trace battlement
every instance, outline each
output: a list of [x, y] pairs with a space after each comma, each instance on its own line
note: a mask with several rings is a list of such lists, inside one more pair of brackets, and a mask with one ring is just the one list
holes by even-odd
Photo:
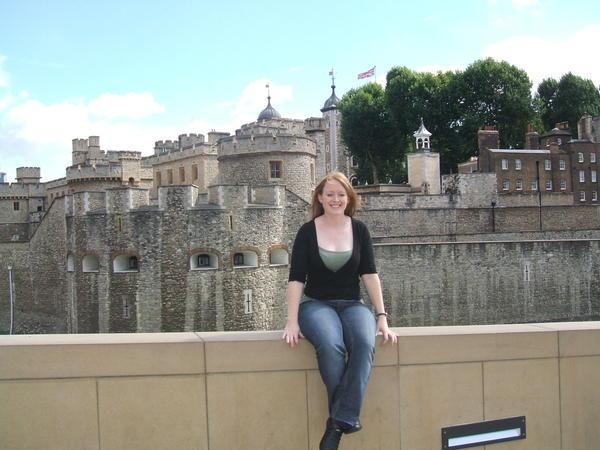
[[220, 132], [212, 131], [208, 133], [208, 143], [211, 144], [217, 144], [220, 139], [230, 136], [230, 133], [226, 132]]
[[304, 121], [297, 119], [273, 119], [268, 121], [254, 122], [242, 125], [235, 133], [236, 136], [244, 136], [264, 134], [271, 134], [275, 133], [304, 135]]
[[112, 178], [116, 178], [120, 179], [122, 170], [119, 165], [103, 164], [95, 164], [90, 166], [84, 165], [75, 165], [66, 168], [66, 177], [68, 181], [83, 179]]
[[23, 199], [33, 197], [44, 197], [45, 195], [46, 188], [44, 184], [10, 183], [0, 183], [0, 198], [18, 198]]
[[190, 133], [188, 134], [181, 134], [178, 136], [179, 142], [179, 147], [180, 149], [193, 146], [198, 144], [202, 144], [205, 142], [205, 138], [203, 134]]
[[326, 120], [323, 118], [311, 117], [304, 120], [304, 128], [306, 132], [314, 131], [325, 130], [326, 126]]
[[218, 153], [219, 158], [233, 156], [243, 154], [275, 152], [283, 152], [308, 153], [312, 155], [316, 155], [316, 142], [312, 139], [305, 136], [289, 135], [266, 135], [239, 136], [234, 136], [220, 140]]
[[257, 186], [241, 185], [232, 185], [221, 184], [208, 187], [208, 203], [232, 209], [235, 208], [244, 208], [250, 206], [271, 206], [275, 207], [282, 206], [285, 198], [285, 186], [279, 185], [261, 185]]
[[39, 183], [41, 176], [41, 172], [39, 167], [18, 167], [16, 170], [16, 176], [17, 182], [22, 183]]
[[141, 152], [137, 151], [119, 150], [110, 150], [106, 152], [106, 160], [109, 162], [116, 162], [122, 160], [141, 160]]

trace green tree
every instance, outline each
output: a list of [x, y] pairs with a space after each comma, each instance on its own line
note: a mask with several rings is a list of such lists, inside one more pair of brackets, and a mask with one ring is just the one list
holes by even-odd
[[374, 183], [385, 182], [391, 177], [390, 168], [395, 166], [394, 161], [403, 159], [398, 142], [398, 135], [386, 106], [383, 87], [375, 83], [370, 83], [356, 89], [352, 89], [345, 94], [338, 105], [342, 119], [341, 130], [342, 138], [348, 150], [358, 160], [360, 171], [359, 169], [358, 177]]
[[522, 147], [527, 125], [534, 117], [535, 113], [532, 103], [531, 90], [532, 85], [526, 72], [504, 61], [499, 62], [490, 58], [473, 62], [457, 79], [458, 85], [455, 90], [459, 94], [457, 100], [460, 107], [460, 124], [461, 146], [470, 146], [473, 150], [477, 148], [477, 131], [483, 125], [495, 125], [500, 133], [500, 145], [505, 148], [514, 147]]
[[572, 130], [576, 132], [578, 120], [585, 114], [600, 115], [600, 92], [590, 79], [584, 79], [569, 72], [561, 77], [558, 82], [551, 78], [543, 80], [538, 87], [535, 98], [538, 111], [547, 130], [552, 129], [557, 122], [568, 121]]

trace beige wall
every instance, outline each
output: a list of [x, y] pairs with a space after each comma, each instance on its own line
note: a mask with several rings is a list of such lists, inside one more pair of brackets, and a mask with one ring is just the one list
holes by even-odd
[[[0, 340], [0, 441], [5, 449], [191, 449], [236, 450], [240, 449], [305, 450], [317, 448], [327, 414], [325, 393], [316, 367], [312, 348], [305, 342], [293, 350], [285, 346], [278, 332], [260, 332], [2, 336]], [[527, 439], [493, 445], [493, 449], [595, 450], [600, 439], [597, 423], [600, 412], [600, 322], [419, 328], [399, 328], [400, 345], [377, 347], [374, 370], [363, 411], [364, 431], [343, 438], [340, 450], [440, 450], [442, 426], [524, 415], [527, 421]]]

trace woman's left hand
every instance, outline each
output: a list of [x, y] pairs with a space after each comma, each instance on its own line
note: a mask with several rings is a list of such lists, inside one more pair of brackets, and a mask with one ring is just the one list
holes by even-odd
[[386, 344], [389, 340], [392, 344], [397, 344], [398, 335], [390, 329], [387, 322], [387, 317], [383, 316], [379, 316], [377, 320], [377, 326], [376, 331], [377, 329], [376, 335], [383, 337], [382, 344]]

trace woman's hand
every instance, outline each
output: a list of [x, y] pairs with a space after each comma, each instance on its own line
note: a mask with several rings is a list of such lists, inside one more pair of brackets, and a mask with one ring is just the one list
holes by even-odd
[[388, 325], [386, 316], [379, 316], [377, 319], [377, 331], [376, 335], [379, 335], [383, 337], [382, 345], [389, 341], [393, 344], [397, 344], [398, 335], [391, 330], [390, 330]]
[[300, 338], [304, 338], [303, 334], [301, 333], [299, 325], [297, 321], [288, 321], [285, 326], [282, 338], [288, 344], [292, 347], [298, 344]]

